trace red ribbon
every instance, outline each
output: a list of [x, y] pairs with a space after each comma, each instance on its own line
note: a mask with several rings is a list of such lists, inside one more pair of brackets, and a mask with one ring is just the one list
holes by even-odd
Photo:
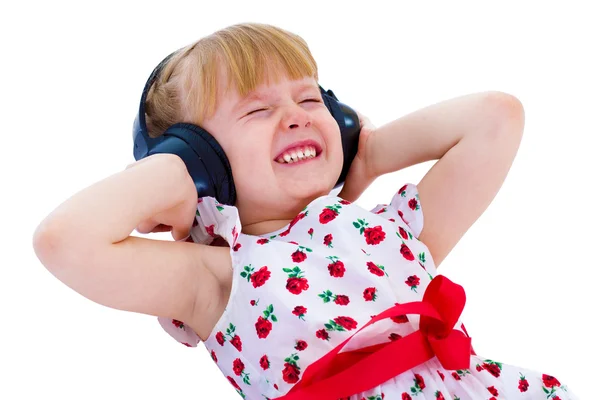
[[[471, 338], [461, 331], [453, 329], [464, 308], [466, 297], [463, 288], [442, 275], [438, 275], [431, 281], [426, 290], [422, 301], [398, 304], [378, 314], [351, 336], [345, 340], [320, 359], [307, 367], [300, 381], [285, 395], [274, 400], [330, 400], [348, 396], [371, 389], [392, 378], [437, 356], [443, 368], [450, 370], [467, 369], [470, 365], [470, 355], [474, 353], [471, 346]], [[407, 314], [420, 314], [419, 330], [397, 340], [366, 347], [351, 351], [339, 353], [349, 340], [366, 327], [380, 320]]]

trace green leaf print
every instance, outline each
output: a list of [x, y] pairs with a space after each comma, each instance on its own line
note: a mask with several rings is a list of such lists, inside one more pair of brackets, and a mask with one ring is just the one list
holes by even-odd
[[419, 253], [418, 257], [420, 261], [424, 264], [426, 263], [425, 254], [425, 252], [420, 252], [422, 253]]
[[291, 273], [292, 271], [291, 269], [287, 268], [283, 268], [283, 271], [287, 273]]
[[216, 207], [219, 212], [222, 212], [224, 208], [225, 207], [223, 207], [219, 205], [216, 206]]
[[324, 301], [322, 302], [326, 303], [332, 301], [333, 293], [329, 290], [327, 290], [322, 293], [317, 295]]
[[226, 330], [226, 334], [229, 336], [233, 336], [233, 334], [235, 331], [235, 327], [231, 322], [229, 326]]
[[365, 228], [366, 227], [370, 225], [363, 219], [358, 218], [357, 221], [353, 222], [353, 226], [358, 229], [359, 229], [360, 234], [363, 235]]
[[254, 268], [250, 264], [246, 266], [244, 266], [244, 271], [243, 271], [240, 273], [241, 277], [246, 278], [248, 282], [250, 282], [250, 278], [252, 273], [254, 272]]
[[329, 320], [329, 323], [325, 323], [324, 325], [327, 331], [345, 331], [346, 329], [332, 320]]
[[300, 360], [297, 354], [298, 353], [293, 353], [288, 357], [283, 360], [288, 363], [293, 365], [299, 369], [300, 369], [296, 361]]
[[264, 319], [268, 320], [270, 318], [275, 322], [277, 322], [277, 318], [276, 317], [273, 313], [274, 311], [273, 305], [271, 303], [263, 312]]
[[299, 250], [305, 250], [305, 251], [310, 253], [311, 251], [312, 253], [312, 249], [302, 246], [299, 246]]

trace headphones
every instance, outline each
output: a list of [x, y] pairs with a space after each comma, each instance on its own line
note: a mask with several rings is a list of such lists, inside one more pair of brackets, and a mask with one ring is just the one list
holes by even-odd
[[[202, 128], [196, 125], [188, 123], [174, 123], [160, 137], [152, 138], [148, 135], [145, 117], [145, 102], [149, 89], [159, 76], [163, 68], [176, 51], [165, 58], [154, 70], [145, 84], [140, 103], [138, 112], [133, 125], [134, 156], [136, 160], [158, 153], [169, 153], [178, 155], [184, 162], [195, 184], [199, 198], [210, 196], [215, 198], [219, 203], [233, 206], [236, 201], [236, 192], [231, 169], [228, 159], [223, 149], [212, 135]], [[351, 164], [357, 152], [360, 129], [358, 114], [348, 106], [340, 102], [331, 90], [326, 91], [319, 86], [324, 103], [340, 127], [344, 159], [342, 171], [334, 188], [339, 188], [343, 184]]]

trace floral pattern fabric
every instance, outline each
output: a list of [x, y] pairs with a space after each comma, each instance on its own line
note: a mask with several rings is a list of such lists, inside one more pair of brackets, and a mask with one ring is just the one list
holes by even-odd
[[[258, 237], [242, 233], [237, 208], [217, 203], [211, 196], [199, 199], [196, 220], [190, 236], [194, 242], [208, 244], [219, 236], [229, 243], [233, 270], [232, 290], [226, 309], [204, 344], [216, 364], [241, 397], [248, 399], [274, 399], [284, 395], [300, 380], [305, 369], [355, 332], [375, 315], [396, 304], [421, 300], [428, 283], [436, 276], [436, 268], [426, 245], [417, 239], [423, 227], [423, 213], [416, 185], [408, 183], [395, 193], [389, 204], [380, 204], [370, 211], [332, 195], [321, 197], [313, 201], [284, 229]], [[417, 399], [448, 400], [487, 399], [543, 399], [566, 400], [575, 398], [561, 381], [553, 376], [505, 364], [472, 354], [470, 369], [448, 371], [434, 358], [367, 391], [350, 396], [349, 400]], [[419, 329], [419, 315], [407, 315], [379, 321], [355, 335], [341, 351], [347, 351], [398, 339]], [[160, 325], [176, 340], [189, 347], [196, 347], [201, 340], [187, 324], [173, 319], [159, 318]], [[454, 329], [462, 329], [460, 320]]]

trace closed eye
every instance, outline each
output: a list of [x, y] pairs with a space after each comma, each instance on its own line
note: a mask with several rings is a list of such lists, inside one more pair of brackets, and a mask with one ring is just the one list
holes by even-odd
[[[312, 102], [321, 103], [322, 101], [322, 99], [305, 99], [307, 100], [303, 100], [302, 103], [307, 102]], [[254, 110], [246, 114], [246, 116], [253, 114], [257, 112], [268, 110], [267, 108], [262, 108]]]
[[260, 108], [262, 109], [257, 109], [250, 112], [245, 115], [250, 115], [257, 112], [265, 110], [268, 110], [265, 108]]

